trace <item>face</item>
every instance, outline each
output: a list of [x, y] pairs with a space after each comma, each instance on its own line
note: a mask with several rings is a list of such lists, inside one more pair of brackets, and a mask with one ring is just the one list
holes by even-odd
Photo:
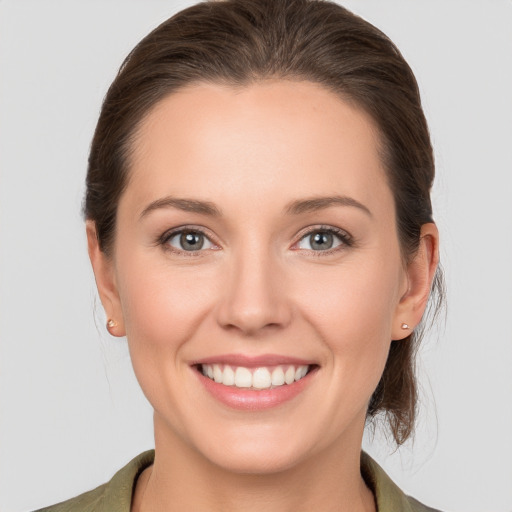
[[370, 118], [321, 86], [306, 82], [268, 81], [241, 88], [207, 84], [192, 85], [162, 100], [142, 123], [133, 150], [128, 185], [119, 203], [114, 253], [105, 264], [112, 279], [111, 291], [102, 293], [102, 300], [127, 336], [135, 373], [155, 412], [156, 443], [180, 445], [201, 459], [238, 472], [270, 472], [288, 468], [310, 459], [353, 449], [359, 450], [368, 402], [383, 372], [391, 340], [406, 336], [400, 329], [410, 282], [400, 254], [393, 199], [378, 153], [378, 134]]

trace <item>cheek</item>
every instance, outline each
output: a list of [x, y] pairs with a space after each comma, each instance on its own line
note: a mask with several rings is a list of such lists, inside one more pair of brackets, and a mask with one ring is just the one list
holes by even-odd
[[212, 273], [198, 267], [188, 268], [168, 264], [160, 258], [126, 258], [119, 267], [121, 277], [119, 287], [127, 336], [132, 353], [137, 356], [143, 351], [142, 357], [148, 358], [151, 353], [158, 359], [163, 352], [176, 352], [186, 340], [191, 338], [195, 330], [209, 310], [215, 295], [214, 280]]
[[342, 266], [338, 268], [320, 269], [310, 273], [308, 281], [316, 286], [306, 286], [296, 294], [300, 298], [302, 315], [314, 326], [331, 353], [335, 370], [344, 374], [344, 379], [349, 378], [365, 380], [372, 383], [376, 386], [384, 368], [390, 344], [395, 309], [398, 303], [401, 274], [400, 265], [378, 260], [362, 265]]
[[189, 369], [183, 363], [188, 345], [187, 342], [195, 337], [197, 330], [207, 316], [215, 299], [215, 291], [212, 275], [205, 274], [205, 270], [192, 270], [161, 263], [162, 257], [152, 259], [147, 257], [125, 259], [119, 267], [120, 283], [119, 289], [130, 355], [135, 374], [143, 392], [155, 410], [174, 424], [178, 425], [179, 410], [171, 406], [180, 402], [182, 394], [187, 395], [185, 387], [190, 384], [184, 373]]

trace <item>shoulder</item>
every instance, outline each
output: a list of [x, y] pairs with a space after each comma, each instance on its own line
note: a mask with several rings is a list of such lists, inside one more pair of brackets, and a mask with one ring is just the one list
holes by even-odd
[[415, 499], [403, 493], [400, 489], [377, 463], [367, 454], [362, 451], [361, 458], [361, 472], [367, 484], [373, 490], [376, 500], [378, 512], [442, 512], [426, 506]]
[[101, 510], [102, 503], [105, 489], [109, 484], [104, 484], [95, 489], [82, 494], [76, 497], [54, 505], [37, 510], [36, 512], [90, 512], [98, 510]]
[[109, 482], [69, 500], [47, 507], [40, 509], [35, 512], [129, 512], [130, 508], [133, 491], [138, 477], [143, 470], [154, 462], [154, 450], [150, 450], [137, 456], [115, 474]]
[[434, 509], [426, 506], [421, 503], [415, 499], [411, 497], [407, 497], [408, 500], [411, 506], [411, 510], [415, 512], [442, 512], [437, 509]]

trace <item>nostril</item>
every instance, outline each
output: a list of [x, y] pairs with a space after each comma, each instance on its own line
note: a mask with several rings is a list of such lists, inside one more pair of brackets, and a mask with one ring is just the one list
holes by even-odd
[[224, 304], [219, 308], [218, 322], [224, 329], [235, 332], [239, 331], [244, 334], [253, 336], [262, 331], [276, 330], [281, 329], [289, 324], [291, 314], [288, 307], [284, 304], [278, 304], [270, 302], [261, 301], [261, 303], [248, 307], [240, 303]]

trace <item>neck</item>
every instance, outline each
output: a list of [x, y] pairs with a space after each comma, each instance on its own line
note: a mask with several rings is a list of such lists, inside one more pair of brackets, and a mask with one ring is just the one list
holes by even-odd
[[233, 472], [212, 463], [175, 436], [162, 434], [155, 427], [155, 441], [156, 449], [155, 462], [139, 479], [132, 508], [132, 512], [146, 512], [152, 510], [169, 511], [207, 510], [211, 512], [253, 511], [270, 510], [274, 512], [295, 512], [317, 510], [325, 511], [376, 512], [373, 494], [365, 484], [360, 472], [360, 442], [347, 444], [340, 441], [339, 446], [316, 454], [290, 468], [270, 473], [252, 474]]

